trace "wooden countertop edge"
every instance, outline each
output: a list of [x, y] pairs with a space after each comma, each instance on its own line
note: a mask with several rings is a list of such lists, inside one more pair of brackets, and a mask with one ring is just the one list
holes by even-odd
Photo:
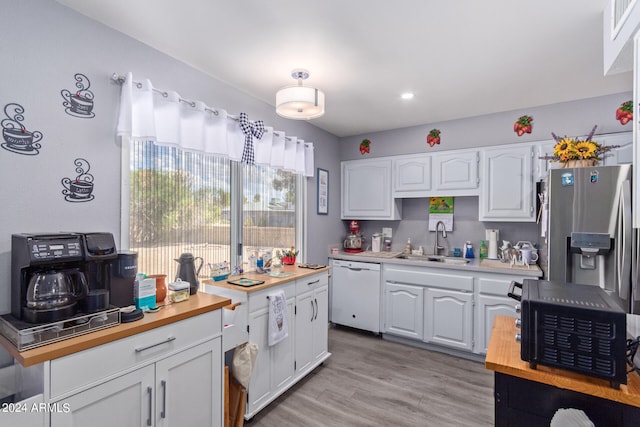
[[[275, 277], [264, 274], [254, 273], [244, 273], [241, 275], [235, 276], [231, 276], [226, 280], [221, 281], [205, 280], [202, 282], [205, 284], [217, 287], [249, 293], [255, 292], [272, 287], [273, 286], [279, 285], [316, 274], [327, 271], [331, 268], [327, 266], [317, 269], [309, 269], [301, 268], [296, 265], [286, 265], [282, 267], [282, 272], [293, 273], [292, 275], [284, 277]], [[266, 283], [263, 284], [247, 287], [240, 286], [227, 283], [227, 280], [239, 279], [241, 277], [251, 279], [264, 281]]]
[[187, 301], [168, 306], [156, 313], [146, 313], [144, 318], [130, 323], [124, 323], [78, 336], [21, 352], [9, 341], [4, 337], [0, 335], [0, 343], [22, 366], [27, 367], [58, 358], [150, 330], [212, 311], [219, 309], [231, 303], [231, 299], [199, 292]]
[[531, 369], [528, 363], [520, 359], [520, 343], [515, 341], [516, 328], [513, 318], [505, 316], [496, 316], [495, 318], [489, 345], [485, 360], [485, 367], [496, 372], [554, 386], [558, 388], [570, 390], [630, 405], [640, 408], [640, 376], [634, 373], [627, 375], [627, 385], [621, 385], [619, 390], [613, 389], [607, 380], [596, 378], [565, 370], [538, 365], [536, 369]]

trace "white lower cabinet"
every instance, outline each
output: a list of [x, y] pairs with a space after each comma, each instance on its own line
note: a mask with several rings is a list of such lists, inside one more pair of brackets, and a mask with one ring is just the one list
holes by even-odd
[[504, 315], [516, 317], [515, 306], [517, 302], [506, 295], [512, 280], [522, 283], [525, 278], [536, 278], [532, 276], [516, 276], [511, 274], [489, 273], [481, 271], [463, 272], [457, 270], [399, 265], [383, 263], [383, 302], [384, 334], [408, 338], [453, 349], [480, 354], [486, 354], [495, 315]]
[[471, 351], [473, 346], [473, 294], [469, 292], [434, 288], [426, 288], [425, 292], [424, 341], [439, 344], [458, 349]]
[[386, 304], [384, 332], [415, 339], [423, 340], [424, 287], [423, 286], [403, 284], [389, 281], [385, 283], [385, 298]]
[[510, 284], [514, 280], [520, 283], [524, 280], [524, 276], [513, 276], [505, 275], [489, 274], [476, 278], [476, 305], [474, 325], [474, 338], [475, 344], [473, 353], [486, 354], [495, 316], [502, 315], [516, 318], [519, 317], [516, 312], [515, 308], [517, 301], [507, 296]]
[[[328, 350], [328, 283], [319, 283], [312, 285], [311, 290], [298, 295], [296, 298], [296, 343], [295, 348], [296, 364], [296, 374], [300, 375], [314, 368], [321, 359], [322, 361]], [[300, 287], [305, 287], [309, 286], [304, 283]]]
[[[249, 342], [256, 344], [258, 348], [258, 353], [250, 381], [248, 392], [247, 413], [253, 413], [258, 411], [272, 400], [275, 395], [286, 387], [293, 381], [294, 373], [294, 345], [295, 325], [291, 315], [295, 310], [295, 287], [292, 283], [284, 289], [287, 296], [287, 311], [289, 315], [288, 326], [288, 337], [272, 346], [268, 345], [269, 321], [268, 289], [249, 296], [251, 310], [249, 314]], [[257, 305], [257, 309], [253, 308]]]
[[[51, 411], [50, 427], [116, 426], [183, 426], [187, 425], [220, 426], [223, 422], [223, 398], [221, 316], [220, 310], [211, 312], [71, 355], [51, 361], [51, 403], [62, 410]], [[77, 374], [87, 370], [93, 370], [96, 381], [84, 384]], [[195, 329], [190, 340], [179, 332]], [[69, 382], [63, 378], [73, 378]]]
[[[252, 372], [247, 395], [247, 406], [244, 418], [250, 419], [261, 410], [330, 356], [328, 349], [328, 275], [326, 271], [308, 277], [288, 282], [255, 292], [248, 293], [248, 341], [257, 345], [259, 350]], [[268, 344], [269, 324], [269, 307], [270, 295], [283, 290], [287, 300], [287, 315], [288, 337], [272, 346]]]
[[88, 426], [137, 426], [154, 425], [154, 366], [148, 366], [101, 384], [57, 402], [60, 405], [68, 405], [69, 411], [59, 411], [51, 414], [51, 427]]

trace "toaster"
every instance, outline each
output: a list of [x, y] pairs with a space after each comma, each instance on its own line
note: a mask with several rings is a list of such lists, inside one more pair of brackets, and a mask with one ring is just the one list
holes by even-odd
[[[522, 284], [512, 281], [508, 295], [520, 302], [519, 312], [521, 317], [515, 323], [521, 328], [515, 339], [521, 342], [521, 359], [528, 362], [531, 368], [535, 369], [538, 364], [564, 369], [595, 377], [609, 380], [612, 387], [616, 388], [627, 383], [626, 358], [626, 315], [623, 309], [600, 287], [592, 285], [583, 285], [564, 282], [526, 279]], [[522, 291], [516, 295], [516, 287]]]

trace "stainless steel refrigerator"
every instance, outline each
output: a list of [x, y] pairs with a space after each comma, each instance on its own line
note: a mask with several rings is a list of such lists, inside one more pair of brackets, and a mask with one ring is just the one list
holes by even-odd
[[548, 254], [547, 275], [549, 279], [584, 284], [598, 285], [614, 297], [625, 311], [632, 313], [640, 313], [640, 303], [638, 299], [637, 260], [638, 254], [636, 232], [632, 227], [631, 202], [631, 165], [556, 169], [550, 170], [547, 180], [548, 222], [547, 240]]

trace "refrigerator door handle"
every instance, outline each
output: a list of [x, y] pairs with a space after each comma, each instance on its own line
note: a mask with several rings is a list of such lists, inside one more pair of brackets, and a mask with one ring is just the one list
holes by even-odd
[[622, 184], [618, 215], [618, 223], [617, 254], [618, 294], [621, 299], [628, 302], [630, 301], [631, 281], [631, 267], [633, 231], [631, 221], [632, 221], [631, 204], [631, 197], [630, 180], [625, 180]]

